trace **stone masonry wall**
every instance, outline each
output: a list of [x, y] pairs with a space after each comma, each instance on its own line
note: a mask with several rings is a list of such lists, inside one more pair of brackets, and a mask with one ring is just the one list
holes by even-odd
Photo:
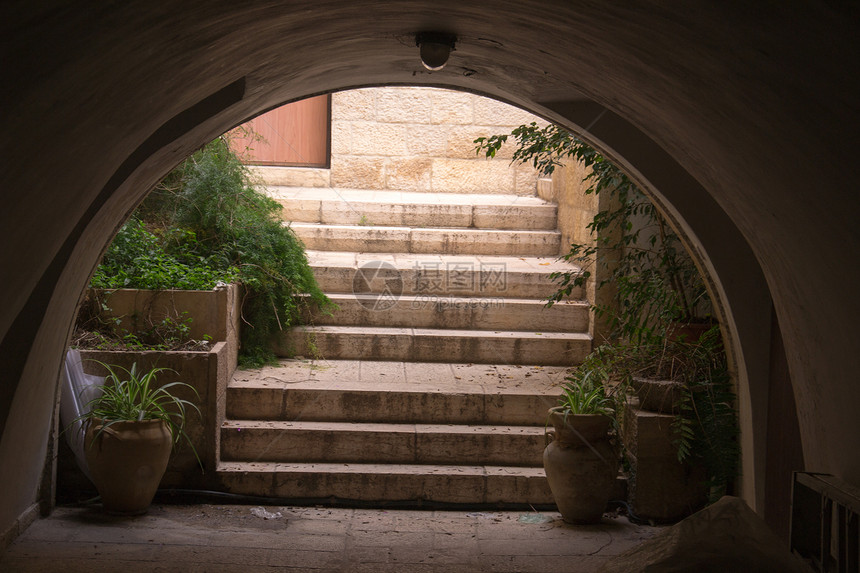
[[339, 92], [332, 95], [331, 169], [260, 168], [269, 184], [302, 186], [454, 193], [500, 193], [535, 196], [537, 175], [528, 165], [510, 165], [511, 145], [505, 145], [496, 158], [490, 160], [475, 154], [473, 141], [480, 136], [509, 133], [514, 127], [532, 122], [545, 123], [535, 116], [512, 106], [473, 94], [433, 88], [407, 87], [378, 87]]
[[[567, 254], [572, 243], [587, 244], [594, 240], [587, 226], [598, 211], [610, 207], [608, 194], [584, 194], [587, 184], [582, 180], [590, 172], [580, 162], [568, 161], [563, 166], [554, 171], [551, 182], [540, 180], [538, 196], [544, 199], [558, 204], [558, 228], [561, 233], [562, 255]], [[615, 257], [605, 251], [601, 251], [599, 264], [592, 264], [583, 269], [591, 272], [585, 291], [586, 299], [597, 305], [607, 305], [612, 303], [615, 294], [614, 285], [608, 284], [598, 291], [595, 285], [611, 272], [609, 265]], [[606, 320], [591, 314], [590, 331], [596, 346], [609, 339], [610, 327]]]

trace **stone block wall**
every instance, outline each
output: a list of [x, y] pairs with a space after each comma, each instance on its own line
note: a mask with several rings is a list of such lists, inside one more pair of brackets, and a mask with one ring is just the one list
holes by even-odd
[[628, 481], [628, 499], [637, 517], [658, 522], [672, 522], [683, 518], [702, 508], [707, 500], [706, 472], [701, 464], [681, 463], [677, 458], [676, 436], [672, 427], [675, 415], [652, 412], [638, 408], [638, 403], [629, 403], [624, 411], [621, 434], [626, 451], [625, 456], [630, 468], [630, 477]]
[[259, 168], [268, 184], [297, 186], [454, 193], [499, 193], [535, 196], [538, 175], [530, 166], [509, 164], [513, 145], [506, 145], [495, 158], [489, 160], [475, 153], [473, 141], [478, 137], [509, 133], [514, 127], [534, 121], [545, 125], [538, 117], [509, 105], [473, 94], [434, 88], [412, 87], [377, 87], [338, 92], [332, 95], [331, 147], [331, 170], [292, 168]]
[[[587, 226], [591, 222], [598, 211], [610, 208], [610, 197], [605, 194], [585, 194], [585, 190], [589, 185], [582, 180], [588, 175], [589, 171], [583, 164], [575, 161], [567, 161], [564, 165], [554, 171], [551, 180], [541, 179], [537, 187], [539, 197], [558, 204], [558, 229], [561, 233], [561, 255], [568, 254], [571, 243], [590, 244], [595, 240]], [[610, 274], [612, 262], [615, 258], [611, 252], [601, 251], [599, 255], [600, 259], [583, 267], [592, 274], [586, 285], [585, 298], [598, 306], [611, 304], [615, 297], [614, 285], [609, 284], [597, 291], [596, 284]], [[591, 314], [590, 331], [596, 346], [610, 339], [610, 326], [606, 320]]]

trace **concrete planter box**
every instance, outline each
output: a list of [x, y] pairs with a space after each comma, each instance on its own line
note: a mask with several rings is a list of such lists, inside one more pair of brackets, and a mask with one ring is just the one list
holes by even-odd
[[[128, 368], [135, 362], [144, 371], [154, 367], [160, 367], [170, 369], [159, 374], [157, 381], [160, 386], [175, 381], [182, 381], [192, 386], [199, 394], [199, 401], [189, 389], [180, 388], [176, 393], [178, 397], [196, 402], [201, 412], [200, 417], [193, 411], [188, 411], [186, 431], [203, 464], [206, 473], [214, 472], [219, 452], [218, 430], [224, 418], [226, 387], [235, 365], [229, 358], [229, 345], [223, 341], [215, 344], [210, 351], [185, 352], [135, 351], [106, 351], [88, 350], [80, 351], [86, 373], [104, 376], [103, 368], [96, 361]], [[206, 480], [190, 447], [181, 439], [178, 448], [173, 452], [161, 487], [200, 487]]]
[[[208, 351], [154, 351], [146, 350], [120, 351], [80, 350], [84, 369], [89, 374], [104, 375], [102, 368], [96, 361], [128, 368], [135, 362], [143, 371], [158, 366], [172, 370], [161, 372], [156, 381], [162, 385], [178, 380], [191, 385], [200, 395], [199, 401], [189, 390], [176, 391], [179, 397], [196, 401], [202, 416], [189, 412], [186, 430], [203, 464], [201, 469], [190, 447], [181, 438], [179, 446], [173, 453], [160, 487], [200, 488], [209, 486], [214, 476], [220, 448], [218, 429], [224, 419], [227, 384], [237, 365], [239, 330], [239, 287], [235, 284], [207, 291], [153, 291], [129, 289], [91, 292], [104, 300], [110, 311], [107, 315], [120, 319], [119, 328], [134, 332], [166, 317], [186, 316], [191, 318], [191, 338], [201, 339], [208, 334], [213, 343]], [[58, 488], [73, 490], [87, 490], [93, 487], [77, 467], [71, 452], [62, 440], [58, 463]]]
[[121, 289], [112, 290], [90, 289], [88, 296], [98, 298], [109, 309], [102, 312], [102, 316], [118, 319], [117, 329], [134, 333], [148, 328], [166, 318], [179, 319], [190, 318], [190, 339], [202, 340], [208, 337], [212, 342], [224, 341], [228, 343], [231, 352], [237, 354], [238, 349], [240, 310], [240, 286], [232, 284], [206, 291], [196, 290], [155, 290]]
[[672, 380], [662, 380], [638, 377], [632, 377], [632, 385], [639, 400], [639, 409], [666, 414], [674, 414], [677, 410], [677, 405], [681, 397], [683, 390], [683, 384]]

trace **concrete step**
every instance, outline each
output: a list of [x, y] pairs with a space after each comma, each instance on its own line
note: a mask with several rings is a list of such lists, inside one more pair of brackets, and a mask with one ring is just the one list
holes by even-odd
[[544, 426], [548, 409], [556, 404], [568, 369], [564, 367], [332, 360], [319, 361], [297, 360], [281, 360], [277, 366], [266, 366], [258, 370], [237, 370], [227, 388], [226, 413], [228, 419], [339, 422]]
[[274, 346], [276, 355], [283, 357], [323, 357], [329, 359], [353, 359], [431, 362], [465, 362], [489, 364], [507, 363], [511, 364], [578, 365], [591, 349], [591, 339], [586, 333], [574, 333], [398, 328], [343, 326], [293, 327], [277, 338]]
[[291, 227], [307, 249], [364, 253], [396, 253], [496, 255], [519, 256], [557, 256], [560, 252], [560, 233], [556, 231], [538, 230], [506, 230], [463, 228], [422, 228], [387, 226], [337, 225], [306, 223], [292, 223]]
[[[377, 253], [333, 252], [309, 250], [307, 256], [320, 287], [327, 293], [381, 293], [388, 290], [406, 295], [467, 296], [545, 299], [557, 289], [551, 277], [551, 273], [576, 272], [579, 268], [553, 257], [446, 255], [395, 253]], [[576, 300], [584, 298], [581, 289], [574, 289], [570, 298]]]
[[220, 462], [217, 468], [217, 476], [222, 490], [230, 493], [274, 497], [286, 499], [391, 502], [470, 504], [504, 504], [552, 506], [554, 502], [542, 467], [524, 467], [481, 465], [462, 465], [302, 463], [248, 462]]
[[545, 428], [530, 426], [487, 426], [440, 424], [412, 424], [282, 421], [229, 420], [221, 426], [221, 460], [228, 461], [331, 463], [442, 464], [471, 464], [525, 466], [541, 467], [545, 442]]
[[268, 194], [284, 206], [281, 216], [284, 221], [330, 224], [423, 227], [470, 227], [488, 229], [503, 229], [554, 230], [557, 225], [557, 206], [539, 198], [497, 194], [466, 194], [432, 193], [281, 187], [268, 187]]
[[[541, 463], [546, 410], [555, 403], [568, 368], [529, 366], [359, 361], [313, 361], [283, 360], [276, 366], [237, 371], [227, 388], [227, 419], [221, 427], [221, 457], [215, 472], [221, 491], [314, 503], [319, 502], [387, 502], [413, 505], [456, 504], [552, 508], [554, 503]], [[620, 476], [612, 499], [624, 499], [625, 480]]]
[[339, 308], [329, 313], [309, 312], [303, 321], [307, 324], [334, 326], [371, 326], [450, 329], [499, 330], [522, 330], [529, 328], [543, 332], [587, 332], [589, 324], [589, 305], [583, 301], [573, 301], [556, 304], [547, 309], [544, 300], [491, 297], [463, 297], [431, 295], [398, 295], [395, 291], [390, 293], [350, 294], [339, 293], [327, 295]]

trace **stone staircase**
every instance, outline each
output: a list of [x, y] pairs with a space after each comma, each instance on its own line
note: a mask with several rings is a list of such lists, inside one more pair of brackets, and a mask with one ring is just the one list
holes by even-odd
[[319, 284], [340, 308], [332, 313], [307, 315], [307, 326], [290, 329], [275, 343], [283, 363], [257, 371], [237, 371], [227, 389], [226, 419], [221, 428], [219, 478], [226, 491], [296, 500], [421, 504], [552, 505], [542, 466], [545, 413], [555, 402], [567, 368], [578, 363], [590, 350], [587, 303], [574, 301], [545, 308], [543, 301], [552, 290], [550, 273], [571, 268], [554, 260], [560, 249], [555, 206], [534, 197], [499, 195], [457, 195], [323, 189], [273, 188], [274, 195], [285, 205], [284, 217], [305, 244]]

